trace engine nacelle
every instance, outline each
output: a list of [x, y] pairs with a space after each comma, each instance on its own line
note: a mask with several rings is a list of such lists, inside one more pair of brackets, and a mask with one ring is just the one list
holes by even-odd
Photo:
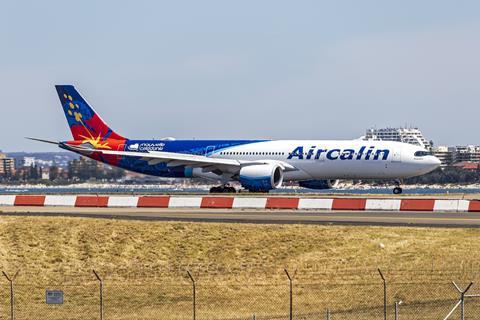
[[283, 170], [279, 165], [275, 164], [260, 164], [256, 165], [251, 165], [241, 168], [239, 175], [239, 180], [242, 186], [250, 191], [257, 192], [264, 192], [281, 187], [283, 180]]
[[299, 186], [300, 186], [304, 188], [320, 190], [329, 189], [335, 188], [338, 184], [339, 180], [305, 180], [307, 181], [303, 181], [299, 182]]

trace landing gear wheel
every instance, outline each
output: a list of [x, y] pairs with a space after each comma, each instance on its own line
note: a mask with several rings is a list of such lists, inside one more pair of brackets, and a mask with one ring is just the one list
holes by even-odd
[[222, 191], [220, 187], [213, 187], [210, 189], [210, 193], [221, 193]]
[[223, 192], [232, 193], [236, 193], [237, 191], [234, 187], [228, 186], [224, 188], [225, 191]]
[[234, 187], [228, 186], [215, 186], [217, 187], [213, 187], [210, 189], [210, 193], [236, 193], [237, 191]]
[[400, 187], [395, 187], [393, 190], [393, 194], [397, 195], [402, 193], [403, 191], [404, 190]]

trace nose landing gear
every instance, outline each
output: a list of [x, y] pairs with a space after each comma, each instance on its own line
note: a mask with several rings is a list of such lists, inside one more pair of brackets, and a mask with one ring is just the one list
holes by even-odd
[[398, 194], [402, 194], [403, 190], [401, 187], [401, 180], [396, 180], [395, 183], [396, 186], [395, 187], [393, 190], [393, 194], [398, 195]]

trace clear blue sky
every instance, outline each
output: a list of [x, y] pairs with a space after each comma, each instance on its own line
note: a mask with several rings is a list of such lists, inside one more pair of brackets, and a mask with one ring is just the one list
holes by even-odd
[[480, 114], [480, 2], [475, 1], [242, 1], [2, 1], [0, 15], [0, 106], [2, 113], [0, 149], [10, 151], [56, 149], [24, 140], [25, 136], [64, 140], [71, 138], [54, 89], [55, 84], [74, 84], [111, 126], [120, 133], [131, 138], [160, 138], [170, 136], [181, 138], [249, 138], [350, 139], [362, 135], [367, 127], [415, 125], [438, 144], [480, 144], [478, 121]]

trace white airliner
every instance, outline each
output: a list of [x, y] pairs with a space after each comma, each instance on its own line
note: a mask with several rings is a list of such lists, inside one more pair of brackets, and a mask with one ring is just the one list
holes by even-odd
[[285, 181], [294, 181], [303, 187], [313, 189], [327, 189], [333, 187], [339, 179], [382, 179], [395, 181], [396, 187], [392, 190], [396, 194], [401, 193], [400, 180], [407, 178], [425, 174], [439, 167], [440, 161], [428, 151], [418, 146], [396, 142], [352, 140], [199, 140], [177, 140], [170, 138], [162, 140], [130, 140], [118, 134], [109, 127], [71, 85], [60, 85], [56, 88], [74, 140], [62, 142], [56, 142], [34, 139], [55, 144], [64, 149], [69, 150], [105, 163], [132, 171], [161, 177], [184, 178], [204, 178], [220, 181], [222, 186], [212, 188], [210, 192], [237, 192], [228, 182], [237, 181], [246, 189], [253, 192], [266, 192], [281, 187]]

